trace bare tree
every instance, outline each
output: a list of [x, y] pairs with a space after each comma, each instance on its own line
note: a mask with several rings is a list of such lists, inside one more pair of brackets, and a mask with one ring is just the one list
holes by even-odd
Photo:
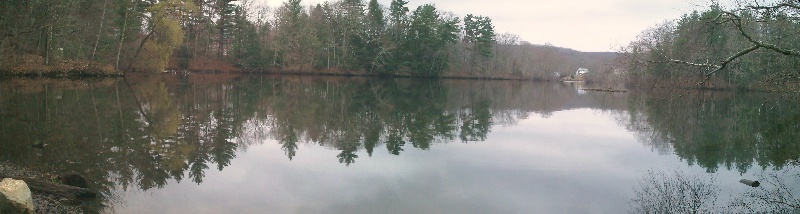
[[642, 179], [638, 186], [634, 189], [635, 193], [635, 197], [631, 200], [631, 213], [713, 213], [717, 210], [715, 206], [719, 191], [719, 187], [714, 184], [714, 177], [710, 177], [690, 176], [679, 170], [659, 171], [648, 170], [644, 174]]
[[796, 185], [800, 180], [800, 174], [793, 172], [794, 167], [777, 172], [772, 172], [761, 175], [759, 179], [762, 185], [760, 187], [752, 188], [740, 196], [734, 198], [730, 205], [731, 212], [746, 213], [797, 213], [800, 209], [800, 189]]

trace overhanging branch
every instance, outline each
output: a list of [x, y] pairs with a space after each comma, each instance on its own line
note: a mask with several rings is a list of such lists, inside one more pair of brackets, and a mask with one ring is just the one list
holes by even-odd
[[719, 68], [720, 66], [715, 64], [701, 63], [696, 63], [685, 61], [674, 59], [669, 59], [671, 60], [667, 60], [667, 62], [678, 64], [682, 64], [687, 65], [701, 67], [706, 67]]
[[783, 8], [787, 8], [800, 9], [800, 5], [785, 3], [782, 3], [771, 6], [749, 6], [748, 8], [759, 10], [770, 10]]
[[732, 17], [733, 22], [740, 34], [747, 39], [747, 40], [760, 48], [765, 48], [785, 55], [796, 56], [800, 56], [800, 52], [794, 49], [788, 49], [782, 48], [772, 44], [760, 41], [755, 39], [749, 34], [745, 31], [742, 25], [742, 21], [741, 17], [731, 12], [723, 12]]
[[[800, 56], [800, 52], [794, 49], [790, 49], [782, 48], [776, 45], [760, 41], [751, 36], [744, 28], [742, 22], [742, 18], [733, 12], [725, 11], [722, 13], [732, 18], [729, 19], [734, 25], [741, 35], [745, 38], [752, 44], [749, 48], [742, 50], [722, 61], [716, 69], [710, 72], [705, 74], [705, 78], [698, 84], [703, 86], [710, 78], [710, 76], [724, 69], [733, 61], [753, 51], [763, 48], [779, 53], [790, 56]], [[755, 9], [766, 9], [784, 7], [788, 7], [800, 9], [797, 5], [793, 5], [784, 3], [778, 5], [767, 7], [757, 6], [749, 7]], [[716, 18], [723, 18], [720, 16]]]
[[710, 78], [710, 76], [722, 70], [727, 67], [727, 65], [738, 58], [758, 49], [762, 47], [755, 45], [754, 45], [731, 56], [721, 62], [719, 66], [717, 66], [717, 69], [705, 74], [704, 73], [705, 77], [698, 85], [704, 85]]

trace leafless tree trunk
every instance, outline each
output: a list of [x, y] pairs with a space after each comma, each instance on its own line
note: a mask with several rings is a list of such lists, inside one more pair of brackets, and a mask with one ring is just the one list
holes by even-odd
[[[127, 8], [126, 10], [123, 17], [123, 24], [122, 28], [120, 32], [119, 43], [118, 45], [116, 59], [115, 68], [119, 69], [120, 63], [121, 52], [125, 38], [125, 33], [127, 30], [128, 20], [128, 16], [129, 14]], [[134, 4], [133, 10], [136, 10], [138, 4]]]
[[94, 45], [91, 58], [89, 67], [92, 67], [95, 62], [96, 58], [97, 47], [99, 43], [100, 37], [101, 36], [105, 20], [106, 11], [108, 0], [104, 0], [103, 6], [102, 13], [98, 30], [94, 44]]

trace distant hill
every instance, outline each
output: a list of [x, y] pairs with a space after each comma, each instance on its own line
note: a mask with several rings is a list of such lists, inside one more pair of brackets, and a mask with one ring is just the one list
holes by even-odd
[[615, 61], [620, 54], [615, 52], [583, 52], [567, 48], [545, 45], [523, 44], [518, 47], [523, 49], [525, 57], [524, 60], [531, 75], [535, 76], [542, 79], [549, 80], [553, 79], [556, 74], [563, 76], [573, 74], [579, 68], [587, 68], [590, 73], [601, 73], [610, 72], [614, 70]]

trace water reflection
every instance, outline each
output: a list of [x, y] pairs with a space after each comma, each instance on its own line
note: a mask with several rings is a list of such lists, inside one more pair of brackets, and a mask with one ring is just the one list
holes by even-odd
[[721, 167], [727, 169], [736, 169], [742, 174], [755, 165], [762, 168], [775, 167], [780, 168], [800, 158], [800, 145], [797, 141], [800, 137], [800, 111], [796, 111], [796, 106], [800, 106], [800, 101], [794, 96], [783, 94], [742, 93], [726, 92], [695, 91], [681, 94], [662, 94], [635, 96], [630, 100], [631, 104], [626, 124], [630, 129], [639, 133], [640, 141], [663, 153], [675, 153], [691, 165], [699, 165], [711, 172], [717, 171]]
[[[738, 187], [746, 189], [737, 193], [729, 191], [722, 191], [713, 175], [706, 174], [702, 175], [691, 175], [679, 170], [649, 170], [644, 173], [638, 185], [634, 187], [635, 195], [631, 198], [630, 213], [796, 213], [800, 211], [800, 196], [796, 195], [799, 190], [796, 184], [800, 183], [800, 170], [795, 165], [782, 170], [763, 172], [756, 178], [762, 185], [752, 186], [744, 182]], [[729, 200], [719, 200], [724, 198]]]
[[[90, 81], [8, 79], [0, 83], [0, 143], [0, 155], [3, 161], [45, 171], [78, 171], [90, 178], [92, 188], [100, 191], [105, 198], [84, 207], [86, 212], [98, 212], [114, 205], [111, 199], [118, 190], [163, 188], [173, 181], [178, 183], [186, 179], [198, 184], [203, 183], [207, 172], [225, 170], [237, 156], [251, 147], [275, 141], [288, 162], [303, 156], [308, 147], [321, 147], [338, 151], [332, 158], [345, 166], [353, 167], [369, 160], [375, 154], [401, 155], [412, 151], [431, 150], [439, 145], [456, 142], [471, 143], [486, 141], [497, 128], [517, 126], [520, 121], [551, 117], [555, 112], [586, 108], [615, 115], [619, 123], [639, 134], [642, 142], [666, 154], [674, 152], [690, 164], [698, 164], [713, 172], [721, 166], [743, 170], [756, 163], [763, 166], [782, 166], [800, 154], [792, 141], [799, 133], [797, 122], [800, 116], [788, 106], [798, 106], [790, 100], [765, 96], [737, 96], [717, 93], [701, 94], [691, 97], [652, 98], [652, 96], [589, 92], [580, 95], [573, 86], [564, 86], [559, 83], [530, 83], [514, 81], [423, 80], [407, 79], [336, 78], [208, 75], [131, 77]], [[570, 127], [545, 127], [567, 136], [607, 132], [609, 127], [577, 130]], [[34, 142], [41, 142], [46, 145], [41, 149], [30, 146]], [[496, 141], [486, 146], [505, 147]], [[544, 151], [548, 148], [518, 148]]]
[[785, 94], [720, 92], [702, 91], [684, 92], [679, 93], [638, 95], [630, 97], [631, 107], [622, 123], [638, 134], [639, 141], [663, 154], [673, 153], [690, 165], [696, 165], [711, 173], [723, 170], [736, 170], [740, 177], [728, 178], [727, 183], [746, 177], [748, 170], [755, 171], [750, 176], [765, 185], [754, 187], [738, 184], [734, 188], [720, 189], [718, 185], [720, 181], [711, 174], [689, 176], [679, 171], [665, 173], [659, 170], [645, 172], [632, 200], [631, 208], [634, 213], [671, 212], [684, 213], [795, 213], [800, 206], [800, 199], [797, 195], [800, 172], [798, 161], [800, 157], [800, 147], [796, 140], [800, 135], [800, 113], [793, 108], [799, 104], [797, 98]]

